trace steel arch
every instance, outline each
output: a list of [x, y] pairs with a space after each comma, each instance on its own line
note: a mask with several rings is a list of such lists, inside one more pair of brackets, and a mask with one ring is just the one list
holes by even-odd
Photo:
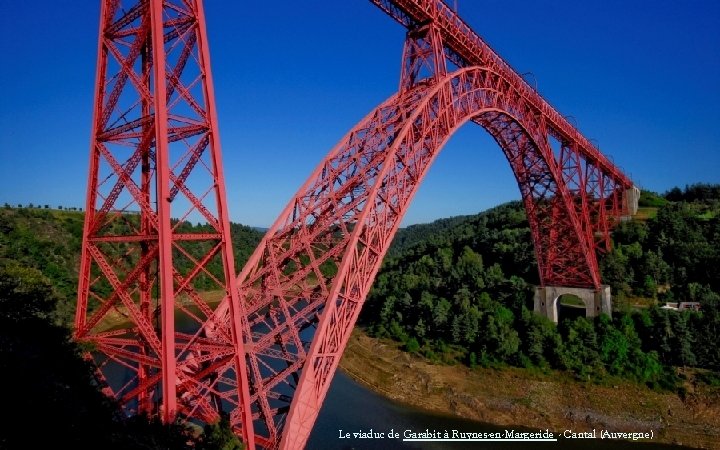
[[[630, 181], [534, 90], [441, 0], [370, 0], [409, 29], [404, 52], [399, 93], [384, 102], [348, 133], [316, 169], [276, 221], [236, 280], [235, 276], [202, 0], [132, 0], [122, 9], [120, 0], [103, 0], [102, 5], [86, 218], [80, 272], [75, 339], [94, 344], [100, 373], [112, 364], [129, 370], [131, 378], [108, 388], [129, 412], [157, 413], [166, 423], [177, 418], [212, 422], [229, 409], [231, 422], [249, 448], [301, 448], [305, 444], [367, 293], [408, 205], [437, 154], [456, 129], [471, 120], [485, 128], [500, 145], [516, 177], [530, 223], [542, 284], [599, 288], [600, 279], [595, 252], [609, 247], [609, 229], [618, 217], [627, 213]], [[205, 277], [226, 296], [216, 310], [195, 288], [199, 277]], [[182, 232], [182, 221], [196, 214], [209, 224], [206, 231]], [[127, 315], [128, 324], [113, 328], [102, 327], [102, 321], [114, 312]], [[193, 322], [192, 331], [175, 329], [177, 314]], [[192, 255], [185, 242], [203, 242], [201, 255]], [[222, 276], [213, 275], [209, 264], [222, 265]], [[449, 64], [459, 69], [448, 75]]]
[[[587, 286], [599, 282], [593, 241], [589, 241], [586, 229], [591, 224], [577, 213], [577, 195], [568, 189], [562, 165], [556, 160], [542, 122], [508, 81], [488, 67], [463, 68], [435, 82], [421, 81], [387, 100], [353, 128], [319, 165], [272, 226], [238, 278], [240, 301], [244, 304], [243, 335], [251, 389], [251, 404], [257, 443], [268, 448], [302, 448], [309, 435], [350, 334], [377, 271], [414, 193], [441, 148], [458, 128], [471, 119], [488, 130], [503, 149], [518, 182], [530, 222], [543, 281], [555, 282], [558, 276], [572, 277]], [[561, 258], [555, 250], [566, 253]]]

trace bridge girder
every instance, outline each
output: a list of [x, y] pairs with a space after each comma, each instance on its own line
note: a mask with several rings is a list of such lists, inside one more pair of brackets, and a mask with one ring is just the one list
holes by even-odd
[[[494, 137], [511, 166], [526, 207], [542, 285], [600, 288], [597, 253], [609, 249], [611, 226], [632, 210], [627, 193], [633, 188], [629, 179], [558, 113], [441, 0], [370, 0], [408, 28], [398, 91], [357, 124], [322, 161], [276, 220], [237, 278], [234, 271], [204, 20], [200, 0], [141, 0], [121, 11], [118, 1], [103, 1], [91, 160], [75, 338], [93, 344], [101, 378], [111, 364], [131, 371], [130, 380], [107, 388], [131, 412], [157, 412], [167, 422], [179, 418], [211, 422], [224, 413], [249, 447], [297, 449], [305, 445], [367, 294], [405, 212], [434, 159], [454, 132], [469, 121], [481, 126]], [[209, 278], [226, 295], [216, 308], [194, 287], [199, 277]], [[207, 220], [209, 229], [189, 234], [178, 224], [193, 213]], [[115, 329], [102, 328], [112, 311], [127, 315], [129, 326]], [[207, 242], [204, 255], [193, 255], [182, 245], [186, 240]], [[117, 224], [139, 209], [139, 219], [119, 234]], [[192, 331], [175, 330], [178, 313], [194, 323]], [[207, 268], [214, 262], [223, 266], [223, 277], [214, 277]], [[198, 179], [205, 179], [210, 187], [198, 190]]]

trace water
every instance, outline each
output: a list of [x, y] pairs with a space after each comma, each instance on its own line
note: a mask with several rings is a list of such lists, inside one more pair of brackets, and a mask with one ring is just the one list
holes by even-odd
[[[466, 420], [461, 418], [444, 416], [422, 411], [390, 400], [357, 383], [341, 371], [337, 371], [331, 383], [329, 391], [312, 432], [306, 448], [310, 450], [321, 449], [364, 450], [395, 449], [409, 449], [432, 450], [438, 449], [509, 450], [551, 449], [558, 450], [580, 449], [597, 450], [614, 449], [625, 450], [679, 450], [687, 447], [673, 446], [662, 444], [589, 439], [565, 440], [555, 432], [556, 442], [406, 442], [402, 440], [406, 429], [421, 433], [427, 431], [452, 431], [480, 433], [505, 433], [506, 428], [537, 433], [538, 429], [528, 429], [521, 427], [502, 427]], [[121, 365], [106, 374], [109, 382], [121, 386], [129, 381], [132, 374]], [[340, 438], [340, 433], [368, 432], [372, 429], [375, 433], [383, 433], [383, 437], [374, 439]], [[184, 331], [192, 332], [195, 326], [180, 321], [176, 326]], [[399, 434], [399, 438], [387, 438], [390, 429]], [[650, 430], [636, 430], [644, 432]]]
[[[308, 449], [376, 450], [381, 449], [469, 449], [480, 450], [580, 449], [586, 450], [615, 449], [655, 450], [668, 449], [678, 450], [684, 447], [652, 443], [645, 443], [591, 439], [564, 439], [555, 432], [554, 437], [560, 439], [556, 442], [403, 442], [403, 436], [406, 429], [419, 433], [428, 430], [452, 433], [452, 429], [462, 432], [501, 432], [504, 436], [506, 428], [521, 431], [537, 432], [537, 429], [525, 429], [521, 427], [500, 427], [452, 417], [442, 416], [418, 410], [387, 399], [357, 383], [339, 370], [333, 380], [327, 396], [307, 445]], [[373, 432], [384, 434], [383, 438], [367, 439], [346, 438], [340, 439], [340, 433], [369, 432], [371, 428]], [[398, 438], [386, 438], [391, 429], [399, 434]]]

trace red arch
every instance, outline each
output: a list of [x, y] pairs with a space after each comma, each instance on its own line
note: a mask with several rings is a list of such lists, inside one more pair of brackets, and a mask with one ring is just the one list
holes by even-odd
[[[331, 380], [368, 291], [412, 197], [437, 154], [456, 129], [471, 119], [493, 134], [508, 159], [517, 180], [530, 221], [542, 282], [589, 286], [600, 285], [592, 235], [596, 230], [590, 218], [579, 216], [577, 206], [588, 199], [587, 191], [582, 195], [569, 189], [563, 164], [556, 160], [541, 119], [505, 78], [486, 68], [472, 67], [459, 70], [434, 83], [423, 82], [388, 99], [350, 131], [326, 157], [286, 207], [249, 260], [238, 279], [241, 306], [245, 308], [242, 321], [256, 442], [265, 447], [301, 448], [307, 440]], [[230, 324], [227, 313], [221, 323]], [[219, 308], [218, 314], [226, 312], [227, 306]], [[232, 420], [239, 426], [239, 413]]]
[[[595, 250], [607, 246], [611, 216], [619, 214], [623, 191], [631, 182], [477, 36], [442, 0], [371, 0], [408, 29], [399, 92], [357, 125], [320, 165], [289, 204], [236, 281], [230, 241], [202, 2], [158, 0], [120, 10], [116, 2], [103, 2], [98, 65], [97, 95], [75, 334], [76, 339], [96, 343], [99, 373], [123, 366], [133, 374], [129, 381], [114, 382], [108, 389], [129, 411], [161, 412], [165, 422], [180, 419], [214, 422], [224, 409], [248, 446], [301, 448], [307, 438], [367, 292], [410, 200], [436, 155], [456, 128], [472, 119], [493, 134], [509, 160], [525, 202], [543, 283], [555, 286], [599, 287]], [[196, 277], [207, 275], [228, 298], [215, 310], [195, 288]], [[206, 218], [214, 232], [182, 233], [179, 228], [185, 218], [197, 212]], [[100, 322], [117, 307], [131, 316], [127, 328], [104, 330]], [[210, 180], [209, 190], [200, 195], [185, 185], [189, 175]], [[188, 334], [175, 325], [178, 313], [199, 327]], [[197, 259], [181, 244], [202, 241], [205, 254]], [[139, 225], [131, 225], [123, 215], [136, 208], [140, 211]], [[201, 96], [193, 96], [182, 80], [196, 82]], [[223, 276], [213, 276], [208, 267], [215, 262], [222, 264]], [[448, 64], [466, 68], [447, 75]], [[130, 225], [118, 236], [114, 224]], [[554, 149], [550, 136], [560, 141]]]

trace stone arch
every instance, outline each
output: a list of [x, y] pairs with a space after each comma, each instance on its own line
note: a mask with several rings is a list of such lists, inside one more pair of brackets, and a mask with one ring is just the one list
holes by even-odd
[[580, 288], [556, 286], [537, 287], [534, 299], [534, 311], [547, 317], [558, 324], [558, 304], [561, 297], [565, 295], [572, 295], [580, 299], [585, 306], [585, 317], [589, 318], [598, 316], [602, 314], [612, 315], [612, 311], [610, 290], [609, 286], [603, 285], [600, 289]]

